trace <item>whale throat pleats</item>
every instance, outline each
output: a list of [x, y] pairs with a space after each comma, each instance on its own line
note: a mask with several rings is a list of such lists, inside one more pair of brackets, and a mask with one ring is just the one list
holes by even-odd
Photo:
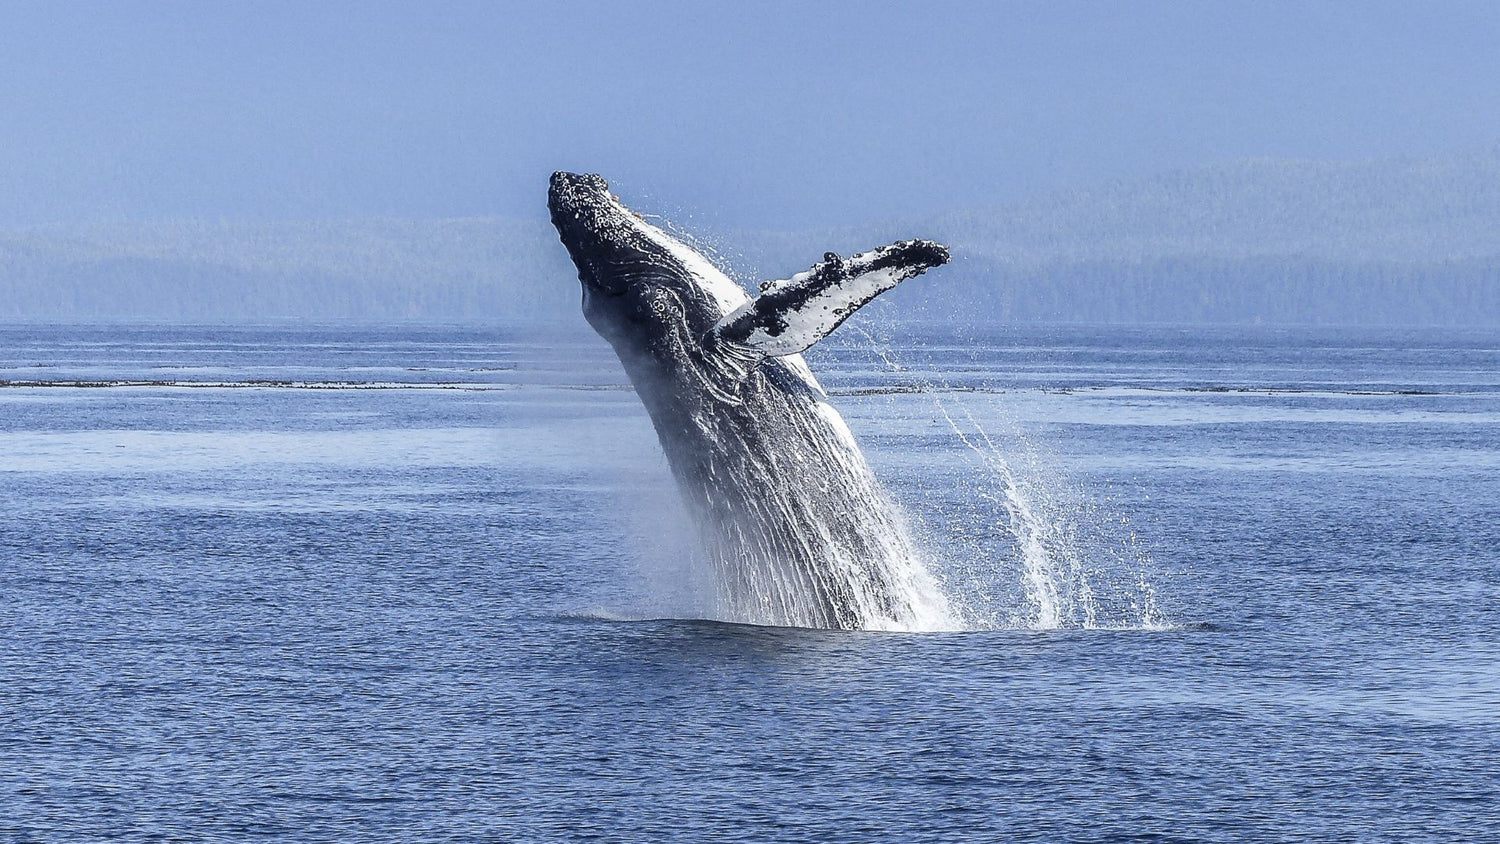
[[727, 347], [767, 356], [785, 356], [802, 352], [824, 338], [854, 312], [880, 294], [905, 280], [949, 261], [948, 248], [930, 241], [907, 240], [846, 258], [830, 253], [812, 268], [787, 279], [765, 283], [759, 296], [724, 317], [712, 330], [710, 340]]

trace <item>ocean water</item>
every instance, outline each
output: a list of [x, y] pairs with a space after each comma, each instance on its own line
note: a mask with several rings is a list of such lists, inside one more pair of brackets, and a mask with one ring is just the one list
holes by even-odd
[[869, 633], [747, 627], [704, 619], [703, 574], [648, 422], [605, 345], [590, 336], [468, 328], [302, 329], [10, 326], [0, 333], [0, 840], [617, 840], [621, 841], [1500, 840], [1500, 334], [1302, 329], [953, 328], [914, 325], [854, 332], [809, 358], [964, 613], [961, 629], [936, 633]]

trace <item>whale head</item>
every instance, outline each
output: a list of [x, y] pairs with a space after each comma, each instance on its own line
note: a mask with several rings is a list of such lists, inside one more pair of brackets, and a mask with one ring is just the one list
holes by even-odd
[[788, 279], [763, 283], [755, 300], [698, 252], [622, 205], [601, 176], [556, 172], [548, 189], [550, 217], [579, 272], [585, 318], [615, 349], [637, 386], [682, 397], [694, 392], [736, 405], [746, 381], [770, 358], [780, 358], [785, 365], [771, 368], [822, 392], [799, 356], [878, 294], [949, 259], [948, 248], [928, 240], [906, 240], [846, 258], [827, 252], [822, 261]]
[[548, 203], [551, 219], [578, 270], [583, 296], [583, 311], [590, 324], [621, 352], [680, 369], [685, 355], [702, 353], [701, 339], [725, 314], [749, 300], [743, 290], [701, 255], [629, 209], [611, 194], [607, 182], [599, 175], [556, 172], [550, 180]]
[[610, 194], [607, 182], [598, 174], [553, 173], [549, 186], [548, 205], [552, 222], [579, 271], [586, 295], [620, 296], [629, 293], [631, 278], [651, 271], [662, 260], [659, 252], [631, 219], [632, 215]]

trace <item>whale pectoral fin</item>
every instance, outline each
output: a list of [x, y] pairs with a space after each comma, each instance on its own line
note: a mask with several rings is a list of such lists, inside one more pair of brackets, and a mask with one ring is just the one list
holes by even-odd
[[847, 258], [829, 252], [823, 261], [789, 279], [770, 282], [762, 286], [762, 294], [725, 317], [712, 329], [715, 341], [750, 354], [781, 356], [802, 352], [833, 331], [856, 310], [900, 282], [950, 261], [947, 247], [930, 241], [906, 240]]

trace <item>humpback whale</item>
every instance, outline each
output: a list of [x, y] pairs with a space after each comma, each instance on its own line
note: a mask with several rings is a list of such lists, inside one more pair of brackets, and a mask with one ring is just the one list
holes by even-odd
[[945, 246], [925, 240], [906, 240], [845, 258], [831, 252], [805, 272], [763, 284], [754, 298], [696, 250], [624, 206], [601, 176], [556, 172], [550, 180], [548, 203], [552, 222], [578, 270], [585, 319], [615, 350], [649, 416], [686, 505], [700, 527], [708, 559], [715, 568], [715, 618], [746, 623], [840, 629], [934, 629], [952, 625], [948, 603], [910, 536], [899, 511], [876, 480], [857, 443], [800, 355], [878, 294], [950, 259]]

